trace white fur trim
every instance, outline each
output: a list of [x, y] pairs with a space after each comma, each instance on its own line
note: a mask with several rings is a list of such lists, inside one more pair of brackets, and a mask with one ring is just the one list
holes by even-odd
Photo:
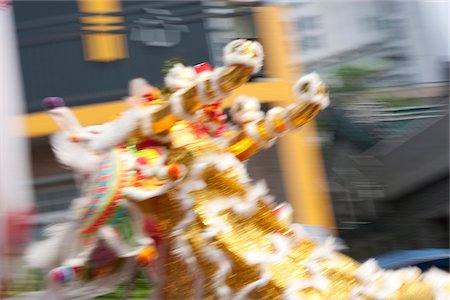
[[290, 281], [283, 293], [283, 299], [290, 300], [301, 300], [304, 298], [300, 296], [299, 291], [301, 291], [308, 288], [312, 288], [321, 291], [328, 291], [328, 280], [322, 276], [314, 276], [314, 275], [310, 278], [305, 280], [295, 279]]
[[[261, 70], [263, 63], [264, 56], [263, 49], [260, 43], [253, 41], [248, 41], [244, 39], [238, 39], [233, 41], [232, 41], [226, 45], [223, 51], [223, 57], [225, 65], [243, 65], [248, 66], [253, 68], [253, 73], [257, 73]], [[256, 53], [256, 56], [252, 57], [242, 52], [243, 44], [250, 42]]]
[[[267, 284], [270, 279], [270, 274], [267, 269], [267, 265], [275, 264], [283, 259], [288, 256], [291, 251], [293, 246], [291, 238], [284, 236], [280, 234], [271, 234], [270, 238], [274, 247], [276, 251], [275, 253], [269, 253], [263, 252], [259, 250], [255, 250], [249, 251], [246, 255], [246, 261], [251, 264], [261, 264], [261, 278], [257, 281], [248, 285], [244, 288], [249, 292], [255, 288], [263, 286]], [[292, 298], [292, 296], [298, 289], [302, 289], [307, 287], [311, 285], [302, 286], [296, 285], [294, 286], [288, 287], [284, 294], [286, 299], [299, 299], [300, 298]], [[289, 296], [288, 298], [285, 296]]]
[[359, 285], [355, 286], [350, 295], [351, 300], [361, 299], [361, 295], [373, 298], [377, 300], [381, 300], [393, 295], [397, 291], [399, 290], [404, 283], [407, 283], [417, 279], [418, 274], [418, 270], [414, 269], [402, 269], [394, 271], [380, 269], [374, 259], [370, 259], [360, 266], [354, 275], [359, 281]]
[[78, 120], [72, 111], [67, 107], [59, 107], [48, 111], [48, 113], [53, 120], [55, 121], [62, 130], [70, 134], [72, 134], [76, 132], [81, 129], [81, 125], [79, 124]]
[[202, 252], [208, 260], [216, 264], [218, 268], [212, 279], [212, 283], [214, 290], [217, 295], [219, 299], [231, 299], [232, 292], [226, 283], [226, 279], [228, 275], [231, 272], [232, 266], [225, 252], [222, 250], [213, 246], [213, 244], [209, 242], [211, 237], [210, 235], [205, 235], [204, 233], [204, 237], [207, 241], [203, 246]]
[[247, 135], [251, 137], [251, 139], [255, 141], [259, 146], [264, 148], [268, 148], [272, 146], [276, 139], [274, 138], [269, 139], [271, 140], [265, 140], [260, 134], [257, 125], [256, 121], [255, 121], [244, 125], [244, 129]]
[[266, 130], [268, 134], [274, 137], [282, 136], [283, 132], [278, 132], [274, 127], [273, 121], [276, 120], [280, 120], [284, 122], [284, 110], [282, 107], [278, 106], [270, 109], [266, 114], [265, 122]]
[[266, 263], [272, 264], [276, 263], [280, 261], [288, 255], [292, 249], [292, 242], [290, 238], [279, 234], [271, 234], [270, 238], [274, 247], [276, 251], [275, 253], [264, 252], [258, 249], [251, 250], [246, 253], [245, 257], [247, 262], [251, 264], [255, 264]]
[[380, 270], [381, 270], [378, 265], [375, 259], [370, 259], [365, 262], [356, 270], [354, 274], [355, 278], [359, 281], [363, 283], [368, 283], [372, 280], [375, 279], [374, 276], [378, 275]]
[[334, 239], [331, 238], [326, 241], [324, 245], [318, 246], [314, 248], [309, 257], [303, 262], [303, 266], [307, 268], [310, 274], [310, 278], [307, 280], [294, 280], [290, 282], [287, 288], [284, 292], [284, 299], [301, 299], [300, 294], [299, 296], [298, 291], [305, 289], [310, 287], [320, 291], [328, 291], [330, 283], [328, 279], [323, 274], [322, 269], [321, 260], [326, 260], [330, 262], [337, 261], [337, 258], [334, 252]]
[[[298, 103], [312, 103], [320, 105], [321, 109], [325, 109], [329, 104], [329, 97], [328, 93], [323, 94], [319, 95], [318, 92], [320, 86], [325, 85], [322, 81], [317, 73], [311, 73], [302, 77], [295, 83], [293, 87], [293, 91]], [[306, 84], [309, 86], [307, 91], [302, 91], [302, 87]]]
[[430, 285], [433, 291], [434, 296], [436, 300], [448, 300], [450, 296], [449, 294], [450, 282], [450, 274], [444, 271], [434, 268], [432, 268], [423, 274], [423, 281], [429, 285]]
[[[196, 82], [196, 88], [197, 94], [202, 104], [211, 104], [221, 99], [221, 94], [216, 92], [216, 91], [212, 82], [212, 76], [213, 72], [209, 71], [205, 71], [200, 73], [199, 72]], [[212, 87], [214, 91], [214, 96], [213, 98], [209, 98], [206, 93], [205, 82], [206, 81], [210, 81]]]
[[146, 190], [141, 188], [133, 187], [126, 187], [122, 189], [122, 191], [126, 197], [135, 201], [144, 201], [167, 192], [167, 191], [173, 187], [173, 182], [170, 182], [157, 189], [153, 190]]
[[169, 102], [171, 106], [172, 112], [181, 119], [190, 120], [194, 117], [194, 115], [189, 113], [188, 112], [184, 110], [182, 103], [183, 99], [182, 95], [188, 90], [186, 89], [180, 89], [171, 95], [169, 99]]
[[103, 226], [99, 229], [98, 233], [100, 238], [104, 240], [111, 249], [113, 249], [117, 256], [122, 257], [133, 257], [137, 255], [148, 246], [152, 244], [152, 240], [148, 238], [145, 240], [140, 238], [140, 245], [137, 247], [133, 247], [122, 241], [121, 237], [117, 235], [114, 229], [110, 226]]
[[328, 237], [325, 241], [323, 245], [317, 246], [311, 253], [309, 259], [314, 261], [327, 260], [331, 262], [337, 262], [338, 260], [335, 252], [336, 246], [334, 237]]
[[74, 143], [70, 141], [69, 137], [66, 132], [60, 132], [50, 137], [50, 141], [52, 149], [58, 162], [72, 169], [77, 173], [84, 175], [91, 175], [95, 173], [98, 169], [100, 162], [100, 156], [96, 153], [88, 148], [85, 144], [81, 143]]
[[144, 135], [149, 136], [153, 133], [152, 126], [152, 122], [151, 115], [155, 110], [155, 108], [151, 107], [146, 107], [141, 111], [140, 122], [140, 127], [141, 131]]
[[245, 95], [239, 95], [234, 101], [230, 109], [230, 112], [232, 116], [233, 121], [241, 125], [247, 122], [260, 120], [264, 118], [264, 112], [261, 111], [260, 103], [257, 98]]
[[276, 213], [275, 213], [278, 220], [284, 222], [288, 224], [291, 224], [293, 220], [293, 211], [292, 207], [289, 203], [285, 202], [283, 203], [282, 203], [276, 207], [275, 207], [274, 211], [276, 211]]
[[[205, 240], [205, 243], [202, 248], [202, 252], [207, 259], [216, 264], [218, 268], [213, 277], [213, 286], [218, 298], [223, 299], [244, 299], [248, 292], [261, 285], [268, 280], [268, 276], [262, 278], [247, 286], [247, 288], [240, 291], [237, 295], [233, 295], [231, 290], [226, 283], [226, 279], [231, 270], [232, 266], [224, 251], [214, 246], [211, 242], [219, 233], [228, 231], [230, 227], [219, 215], [224, 210], [231, 208], [236, 213], [242, 215], [252, 215], [256, 210], [256, 203], [259, 198], [267, 193], [267, 189], [263, 183], [260, 183], [250, 189], [245, 200], [237, 197], [232, 197], [212, 199], [207, 205], [207, 212], [208, 226], [202, 234]], [[248, 184], [249, 180], [248, 176], [244, 167], [233, 155], [227, 154], [211, 154], [205, 156], [199, 157], [192, 165], [189, 175], [189, 180], [185, 184], [192, 189], [204, 188], [204, 182], [200, 180], [204, 171], [207, 167], [212, 165], [216, 167], [219, 172], [232, 168], [237, 172], [239, 181], [243, 184]], [[195, 187], [195, 182], [202, 182], [203, 186]], [[182, 234], [181, 227], [177, 226], [178, 234]], [[185, 255], [189, 254], [183, 244], [178, 245], [184, 247]], [[183, 199], [190, 199], [186, 194]], [[184, 208], [191, 210], [184, 205]]]
[[233, 299], [240, 300], [245, 300], [250, 292], [257, 288], [263, 287], [263, 286], [267, 285], [271, 278], [271, 273], [270, 275], [269, 269], [266, 263], [261, 263], [260, 266], [260, 277], [255, 281], [250, 283], [241, 289], [233, 298]]
[[190, 172], [191, 178], [196, 179], [200, 179], [204, 170], [208, 165], [212, 165], [216, 167], [220, 171], [225, 171], [226, 169], [233, 168], [237, 172], [240, 183], [245, 184], [251, 181], [244, 166], [242, 164], [235, 156], [229, 153], [215, 153], [199, 157], [196, 161], [192, 166]]
[[231, 209], [235, 214], [245, 217], [253, 216], [252, 215], [257, 212], [257, 205], [258, 201], [263, 199], [267, 195], [268, 191], [267, 187], [264, 181], [260, 181], [255, 185], [249, 187], [247, 195], [243, 198], [236, 197], [218, 198], [210, 200], [208, 204], [208, 210], [207, 215], [209, 219], [213, 222], [218, 214], [224, 210]]
[[193, 208], [194, 201], [190, 198], [189, 194], [191, 191], [203, 189], [205, 185], [201, 180], [186, 180], [179, 188], [179, 192], [177, 198], [180, 199], [185, 214], [182, 220], [177, 224], [174, 227], [171, 234], [175, 239], [175, 244], [172, 251], [179, 257], [183, 258], [194, 278], [194, 289], [196, 292], [195, 299], [202, 299], [203, 285], [203, 277], [197, 265], [198, 263], [196, 258], [188, 241], [185, 240], [183, 236], [187, 228], [196, 218]]
[[289, 105], [284, 109], [283, 118], [284, 122], [289, 129], [293, 130], [298, 128], [293, 124], [292, 123], [289, 117], [290, 112], [297, 107], [298, 104], [294, 104], [294, 103]]
[[226, 68], [224, 67], [218, 67], [220, 68], [215, 68], [211, 76], [211, 83], [216, 95], [220, 99], [224, 99], [230, 96], [231, 93], [227, 93], [223, 92], [221, 88], [220, 89], [219, 80], [221, 76], [221, 75]]
[[264, 112], [260, 111], [247, 111], [249, 112], [244, 112], [241, 114], [240, 114], [233, 116], [235, 121], [239, 124], [243, 124], [249, 122], [251, 122], [263, 119], [264, 117]]
[[45, 240], [33, 243], [26, 249], [24, 258], [27, 265], [33, 268], [37, 268], [45, 270], [59, 264], [62, 260], [66, 246], [65, 242], [69, 236], [70, 236], [76, 231], [76, 222], [56, 224], [48, 227], [44, 230]]
[[181, 89], [188, 88], [192, 87], [195, 83], [197, 77], [197, 73], [196, 73], [194, 68], [189, 66], [185, 66], [181, 63], [177, 63], [170, 69], [164, 79], [167, 87], [174, 91]]
[[140, 124], [141, 114], [139, 108], [133, 107], [123, 113], [121, 117], [116, 120], [112, 122], [101, 125], [95, 128], [100, 132], [94, 136], [92, 140], [88, 142], [88, 145], [91, 149], [99, 151], [108, 151], [113, 147], [118, 145], [126, 141], [126, 140], [134, 131]]
[[152, 86], [143, 78], [136, 78], [129, 81], [129, 94], [130, 96], [141, 97], [148, 93], [150, 90]]
[[301, 300], [304, 298], [300, 296], [298, 292], [304, 289], [311, 287], [311, 284], [309, 280], [304, 280], [296, 279], [290, 281], [287, 286], [283, 293], [283, 299], [288, 300]]
[[[117, 288], [119, 284], [128, 280], [136, 269], [134, 258], [125, 258], [124, 264], [120, 268], [110, 275], [104, 276], [94, 280], [84, 283], [81, 287], [79, 282], [75, 281], [62, 285], [58, 285], [50, 284], [48, 293], [40, 300], [48, 299], [49, 300], [63, 299], [80, 300], [92, 299], [96, 297], [110, 293]], [[34, 297], [30, 299], [37, 299]]]
[[265, 146], [266, 142], [260, 135], [257, 127], [257, 123], [255, 122], [249, 122], [251, 123], [245, 124], [244, 129], [247, 135], [254, 141], [261, 146]]

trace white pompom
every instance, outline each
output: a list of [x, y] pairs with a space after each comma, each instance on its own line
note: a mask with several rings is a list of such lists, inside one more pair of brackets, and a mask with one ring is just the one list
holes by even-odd
[[328, 90], [325, 84], [321, 79], [317, 73], [311, 73], [302, 77], [294, 84], [293, 91], [298, 103], [314, 103], [320, 105], [321, 109], [325, 109], [329, 104], [329, 97]]
[[230, 112], [232, 116], [234, 122], [241, 124], [250, 122], [258, 120], [264, 118], [264, 112], [261, 111], [261, 107], [258, 98], [242, 95], [235, 99], [233, 104], [231, 107]]
[[226, 45], [223, 52], [225, 64], [229, 66], [232, 65], [244, 65], [253, 68], [253, 74], [258, 72], [262, 69], [264, 55], [262, 46], [259, 42], [242, 39], [238, 39], [231, 42]]
[[197, 77], [197, 73], [193, 67], [184, 66], [183, 64], [179, 63], [173, 66], [168, 72], [164, 79], [166, 86], [172, 90], [176, 90], [184, 88], [188, 88], [194, 85]]
[[129, 96], [136, 96], [141, 97], [148, 93], [149, 91], [152, 87], [145, 79], [141, 78], [134, 78], [136, 79], [132, 79], [129, 83]]

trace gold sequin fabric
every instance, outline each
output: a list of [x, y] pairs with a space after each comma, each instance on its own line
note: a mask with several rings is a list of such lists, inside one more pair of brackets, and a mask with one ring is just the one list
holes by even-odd
[[[157, 220], [162, 239], [159, 249], [159, 296], [164, 299], [376, 299], [376, 293], [359, 293], [364, 284], [354, 276], [361, 264], [346, 256], [313, 243], [310, 239], [296, 235], [292, 228], [279, 220], [273, 212], [273, 206], [258, 189], [258, 184], [252, 182], [242, 173], [245, 168], [234, 156], [207, 139], [199, 139], [170, 150], [168, 162], [184, 164], [189, 171], [184, 181], [165, 195], [147, 201], [140, 206], [146, 214]], [[384, 298], [388, 299], [432, 299], [432, 289], [426, 284], [416, 280], [404, 284]]]

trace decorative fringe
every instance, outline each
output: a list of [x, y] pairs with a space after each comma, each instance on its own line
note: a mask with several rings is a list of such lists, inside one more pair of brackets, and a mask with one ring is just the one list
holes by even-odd
[[130, 279], [136, 267], [134, 258], [127, 258], [122, 266], [112, 274], [87, 282], [81, 282], [73, 281], [65, 285], [55, 285], [57, 284], [50, 285], [49, 291], [49, 295], [52, 295], [56, 299], [61, 300], [65, 299], [78, 300], [86, 300], [90, 299], [113, 292], [119, 284]]
[[89, 147], [94, 150], [99, 151], [108, 151], [113, 147], [118, 145], [126, 141], [127, 139], [139, 125], [139, 121], [141, 117], [140, 111], [138, 107], [132, 107], [123, 113], [121, 117], [113, 122], [107, 123], [101, 126], [97, 126], [96, 128], [101, 130], [98, 134], [94, 135], [92, 139], [88, 142]]
[[242, 125], [246, 123], [259, 120], [264, 118], [264, 113], [261, 109], [260, 103], [258, 99], [254, 97], [242, 95], [235, 99], [230, 109], [230, 112], [232, 116], [232, 120], [238, 124]]
[[[258, 72], [262, 69], [264, 55], [263, 50], [261, 44], [255, 41], [250, 41], [243, 39], [238, 39], [232, 41], [225, 46], [223, 53], [224, 63], [227, 65], [242, 65], [247, 66], [253, 68], [253, 74]], [[248, 52], [252, 52], [248, 54]]]
[[33, 243], [26, 249], [24, 258], [26, 263], [31, 267], [46, 270], [48, 270], [57, 265], [62, 261], [67, 253], [70, 243], [67, 243], [68, 239], [75, 230], [77, 226], [75, 222], [69, 222], [67, 223], [56, 224], [48, 227], [44, 230], [45, 240]]
[[174, 91], [181, 89], [188, 88], [192, 87], [195, 83], [197, 76], [196, 70], [192, 67], [185, 66], [181, 63], [177, 63], [170, 69], [164, 79], [165, 83], [167, 87]]
[[128, 88], [129, 94], [130, 96], [141, 97], [142, 97], [150, 91], [152, 87], [144, 78], [137, 78], [130, 80], [129, 85], [129, 90]]
[[174, 93], [170, 96], [169, 101], [171, 105], [172, 112], [181, 119], [187, 120], [191, 120], [195, 115], [190, 113], [184, 109], [183, 102], [183, 95], [186, 91], [188, 89], [180, 89]]
[[59, 107], [49, 110], [48, 113], [50, 116], [58, 125], [62, 130], [69, 134], [76, 132], [81, 128], [81, 126], [78, 121], [76, 117], [71, 110], [67, 107], [62, 106], [64, 107]]
[[183, 235], [191, 223], [195, 221], [195, 215], [193, 211], [193, 205], [194, 201], [190, 198], [189, 193], [193, 191], [202, 189], [206, 186], [202, 180], [193, 180], [195, 181], [187, 180], [180, 188], [178, 199], [182, 200], [182, 206], [185, 214], [182, 220], [173, 227], [172, 236], [175, 237], [175, 244], [172, 250], [175, 254], [184, 259], [190, 271], [193, 275], [194, 281], [195, 299], [202, 299], [203, 285], [203, 277], [199, 270], [198, 263], [189, 242], [184, 239]]
[[207, 95], [207, 90], [205, 82], [207, 81], [211, 81], [212, 75], [213, 73], [210, 71], [204, 71], [200, 73], [199, 73], [195, 83], [197, 94], [202, 104], [206, 105], [211, 104], [212, 104], [218, 100], [220, 100], [219, 94], [215, 93], [215, 97], [211, 97]]
[[302, 77], [294, 84], [293, 88], [293, 92], [296, 98], [298, 103], [314, 103], [320, 105], [321, 109], [325, 109], [329, 104], [329, 97], [328, 92], [325, 85], [317, 73], [311, 73]]
[[97, 170], [100, 163], [100, 157], [95, 153], [87, 148], [85, 144], [79, 143], [75, 143], [70, 141], [68, 133], [63, 131], [55, 134], [51, 136], [50, 140], [52, 149], [58, 162], [67, 167], [74, 170], [77, 173], [85, 175], [91, 174]]
[[450, 299], [450, 274], [444, 271], [440, 270], [436, 268], [432, 268], [423, 274], [423, 281], [430, 285], [433, 291], [434, 296], [436, 300], [446, 300]]

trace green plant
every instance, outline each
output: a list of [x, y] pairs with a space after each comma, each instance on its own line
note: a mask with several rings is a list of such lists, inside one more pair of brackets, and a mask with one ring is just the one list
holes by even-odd
[[163, 66], [161, 70], [161, 71], [163, 74], [167, 74], [170, 69], [176, 64], [178, 63], [185, 64], [185, 62], [183, 58], [179, 56], [175, 56], [175, 57], [169, 59], [165, 61]]

